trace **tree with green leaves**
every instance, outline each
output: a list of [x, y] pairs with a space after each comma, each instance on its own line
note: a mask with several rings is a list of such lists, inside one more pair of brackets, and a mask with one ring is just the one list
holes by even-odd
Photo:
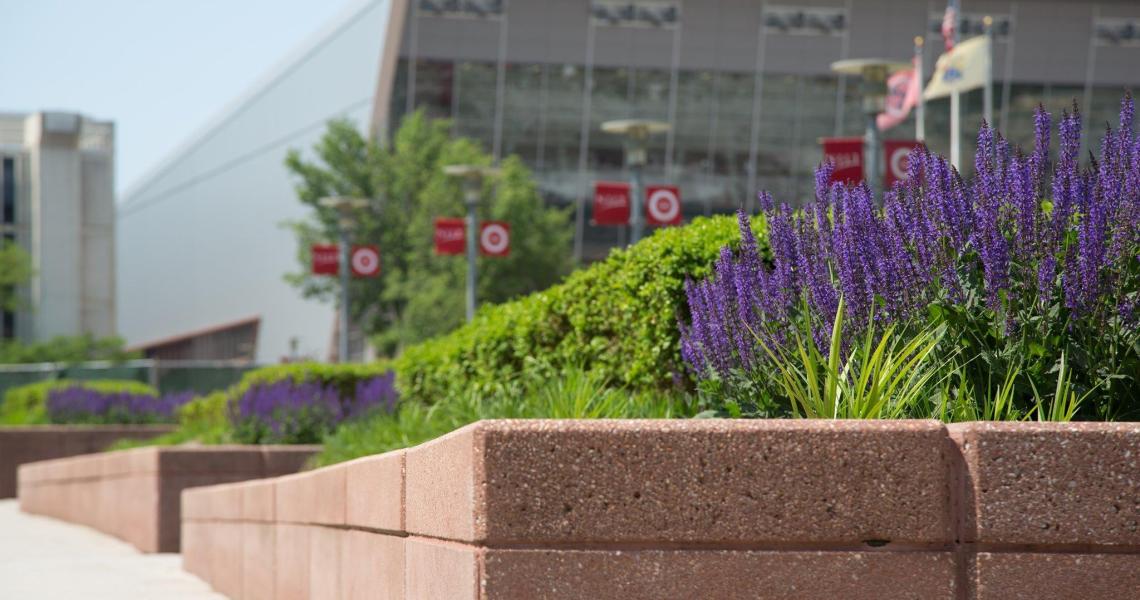
[[18, 294], [18, 288], [27, 284], [33, 275], [31, 256], [18, 245], [11, 241], [0, 240], [0, 310], [13, 311], [20, 308], [20, 300]]
[[[492, 158], [470, 139], [450, 137], [451, 123], [445, 120], [430, 120], [419, 110], [405, 118], [389, 145], [383, 146], [364, 137], [349, 120], [331, 121], [325, 134], [313, 147], [311, 158], [294, 149], [288, 153], [285, 164], [297, 179], [296, 189], [300, 201], [314, 210], [310, 219], [289, 224], [297, 236], [299, 271], [285, 276], [306, 297], [337, 302], [340, 284], [335, 278], [310, 275], [310, 245], [337, 240], [336, 212], [318, 205], [323, 196], [349, 196], [370, 199], [368, 206], [356, 213], [352, 242], [380, 246], [382, 273], [378, 278], [352, 280], [350, 292], [350, 314], [363, 327], [381, 353], [392, 355], [405, 345], [449, 331], [464, 321], [465, 257], [434, 255], [434, 218], [463, 216], [465, 212], [460, 183], [442, 173], [444, 166], [455, 164], [491, 165]], [[481, 304], [501, 302], [552, 285], [571, 270], [569, 213], [544, 205], [528, 168], [515, 156], [501, 162], [500, 176], [485, 182], [483, 196], [477, 211], [480, 220], [502, 220], [511, 224], [511, 255], [504, 258], [479, 257], [478, 296]]]

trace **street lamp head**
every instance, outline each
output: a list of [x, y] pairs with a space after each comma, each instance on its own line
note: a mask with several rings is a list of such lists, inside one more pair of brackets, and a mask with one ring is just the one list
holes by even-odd
[[469, 206], [477, 205], [482, 192], [482, 183], [484, 178], [497, 176], [501, 172], [500, 168], [478, 165], [448, 165], [443, 167], [444, 174], [461, 180], [464, 192], [465, 203]]
[[671, 129], [671, 125], [665, 122], [659, 121], [640, 119], [624, 119], [607, 121], [602, 124], [602, 130], [607, 133], [615, 134], [634, 139], [644, 139], [653, 134], [667, 133]]
[[852, 59], [837, 61], [831, 64], [831, 70], [837, 73], [849, 75], [856, 75], [862, 77], [862, 84], [864, 112], [870, 114], [876, 114], [883, 111], [887, 92], [887, 78], [893, 73], [911, 67], [911, 63], [877, 58], [869, 59]]
[[351, 230], [355, 225], [353, 215], [357, 210], [365, 209], [369, 205], [369, 200], [364, 198], [341, 196], [332, 196], [318, 199], [318, 205], [323, 208], [332, 209], [336, 211], [338, 215], [338, 227], [347, 232]]

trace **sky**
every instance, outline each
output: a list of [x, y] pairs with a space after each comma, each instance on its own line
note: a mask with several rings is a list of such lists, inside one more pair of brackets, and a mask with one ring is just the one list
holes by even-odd
[[349, 7], [359, 4], [354, 0], [0, 0], [0, 112], [69, 111], [116, 122], [116, 192], [121, 194], [261, 78], [295, 49]]

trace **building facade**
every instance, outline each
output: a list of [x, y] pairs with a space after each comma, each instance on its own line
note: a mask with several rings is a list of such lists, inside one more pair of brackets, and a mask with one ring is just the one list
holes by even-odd
[[3, 209], [0, 213], [0, 233], [5, 241], [17, 244], [30, 254], [34, 273], [28, 286], [17, 291], [21, 301], [19, 310], [2, 314], [0, 337], [28, 342], [41, 341], [56, 336], [89, 334], [102, 337], [116, 334], [114, 160], [114, 128], [111, 122], [98, 121], [73, 113], [44, 112], [27, 115], [0, 114], [0, 193]]
[[[858, 83], [829, 72], [831, 62], [847, 58], [911, 59], [915, 35], [927, 36], [922, 60], [929, 75], [942, 48], [940, 29], [944, 0], [372, 0], [358, 5], [125, 197], [119, 207], [122, 330], [133, 343], [162, 338], [255, 315], [260, 317], [257, 358], [269, 361], [288, 352], [288, 339], [300, 338], [302, 352], [322, 356], [333, 324], [332, 308], [308, 303], [280, 280], [283, 273], [296, 270], [296, 241], [278, 223], [303, 216], [281, 162], [287, 147], [308, 148], [328, 119], [345, 115], [382, 140], [413, 109], [451, 120], [454, 135], [475, 138], [497, 157], [518, 154], [534, 169], [546, 201], [575, 208], [576, 257], [595, 260], [624, 240], [622, 229], [591, 226], [590, 201], [595, 180], [624, 180], [621, 140], [601, 132], [601, 123], [611, 119], [648, 118], [671, 123], [671, 132], [651, 140], [646, 181], [679, 185], [686, 217], [753, 207], [757, 190], [768, 190], [779, 200], [798, 205], [811, 197], [822, 137], [862, 134]], [[1017, 143], [1031, 142], [1033, 109], [1040, 103], [1055, 113], [1078, 102], [1095, 140], [1106, 121], [1113, 122], [1124, 89], [1140, 85], [1140, 4], [1132, 0], [963, 0], [959, 24], [963, 37], [981, 34], [983, 16], [994, 18], [994, 113], [997, 126]], [[935, 152], [948, 152], [948, 100], [927, 104], [926, 142]], [[981, 91], [963, 95], [963, 150], [968, 165], [982, 111]], [[184, 279], [160, 291], [142, 285], [175, 264]], [[886, 133], [887, 138], [914, 138], [912, 118]]]

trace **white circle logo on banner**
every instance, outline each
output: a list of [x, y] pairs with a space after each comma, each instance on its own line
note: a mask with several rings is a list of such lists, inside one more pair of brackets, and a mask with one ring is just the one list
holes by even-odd
[[364, 247], [354, 249], [351, 259], [352, 270], [361, 275], [372, 275], [379, 271], [379, 257], [377, 252], [372, 248]]
[[505, 227], [497, 223], [492, 223], [483, 228], [481, 235], [481, 243], [485, 252], [489, 254], [500, 254], [506, 251], [509, 246], [509, 234]]
[[889, 162], [891, 171], [895, 178], [900, 181], [907, 179], [908, 158], [912, 148], [903, 146], [898, 148], [891, 154]]
[[655, 221], [662, 223], [671, 223], [679, 216], [681, 208], [679, 200], [676, 193], [672, 189], [666, 188], [658, 188], [650, 195], [647, 208], [650, 215]]

